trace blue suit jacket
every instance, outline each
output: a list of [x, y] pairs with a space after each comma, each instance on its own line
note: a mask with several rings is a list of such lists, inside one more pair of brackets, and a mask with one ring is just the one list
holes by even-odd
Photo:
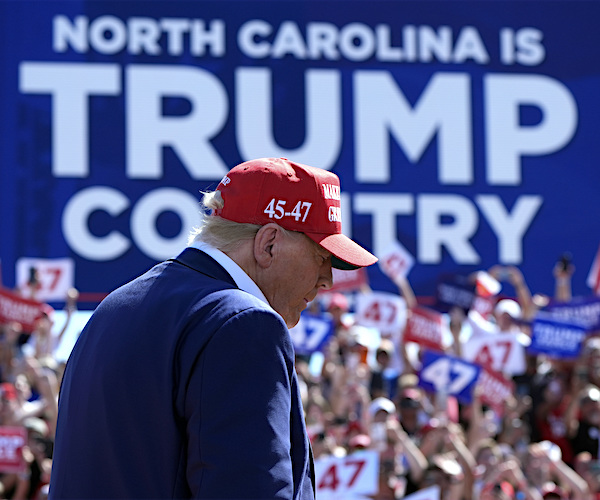
[[50, 498], [107, 498], [298, 499], [314, 499], [314, 476], [310, 446], [307, 438], [294, 363], [294, 353], [289, 333], [281, 317], [260, 300], [238, 289], [229, 274], [208, 255], [189, 247], [174, 261], [164, 262], [110, 294], [98, 307], [80, 337], [67, 364], [60, 395], [58, 424], [50, 490]]

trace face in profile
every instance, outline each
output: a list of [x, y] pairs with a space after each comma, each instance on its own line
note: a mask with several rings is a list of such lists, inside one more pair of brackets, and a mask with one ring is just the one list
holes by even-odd
[[261, 276], [260, 287], [270, 304], [283, 318], [290, 329], [298, 323], [301, 313], [316, 296], [320, 289], [329, 289], [332, 285], [331, 254], [302, 233], [286, 231], [281, 231], [272, 247], [273, 257], [271, 265]]

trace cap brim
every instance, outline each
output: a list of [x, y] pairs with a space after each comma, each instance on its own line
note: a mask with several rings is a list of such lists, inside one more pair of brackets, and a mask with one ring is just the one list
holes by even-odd
[[335, 234], [327, 235], [311, 233], [304, 233], [310, 238], [332, 254], [332, 267], [342, 270], [354, 270], [363, 267], [369, 266], [377, 262], [378, 258], [376, 257], [346, 236], [342, 234]]

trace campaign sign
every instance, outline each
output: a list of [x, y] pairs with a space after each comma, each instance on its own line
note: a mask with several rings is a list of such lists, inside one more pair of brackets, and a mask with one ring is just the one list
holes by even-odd
[[23, 448], [26, 443], [27, 435], [24, 427], [8, 426], [0, 426], [0, 472], [7, 473], [20, 473], [25, 471], [26, 465], [22, 452]]
[[447, 312], [454, 307], [458, 307], [462, 309], [466, 312], [470, 309], [475, 298], [475, 284], [469, 281], [467, 277], [458, 275], [447, 275], [440, 278], [436, 287], [436, 303], [435, 308], [441, 312]]
[[24, 257], [17, 260], [16, 269], [17, 285], [19, 289], [23, 290], [27, 288], [31, 275], [31, 270], [35, 268], [39, 281], [35, 298], [38, 300], [46, 302], [57, 301], [64, 301], [68, 290], [74, 286], [74, 262], [72, 258], [50, 259], [26, 258]]
[[378, 452], [373, 450], [356, 451], [345, 457], [328, 456], [315, 460], [316, 495], [319, 500], [344, 500], [361, 495], [372, 495], [378, 492], [379, 456]]
[[[178, 254], [185, 246], [190, 228], [198, 224], [199, 191], [213, 191], [231, 166], [255, 157], [276, 156], [327, 169], [340, 176], [343, 231], [378, 256], [395, 240], [401, 240], [415, 259], [410, 282], [417, 296], [431, 296], [440, 273], [468, 273], [497, 264], [519, 266], [532, 289], [550, 295], [553, 282], [548, 274], [567, 241], [577, 269], [587, 269], [597, 249], [597, 216], [597, 204], [600, 170], [590, 158], [600, 157], [598, 136], [600, 49], [597, 38], [600, 2], [579, 0], [492, 2], [465, 1], [277, 0], [127, 0], [0, 0], [0, 80], [1, 249], [5, 285], [15, 287], [15, 263], [20, 257], [73, 258], [75, 265], [75, 285], [85, 296], [98, 298], [162, 260]], [[395, 287], [377, 265], [366, 270], [374, 290], [394, 292]], [[572, 282], [575, 295], [589, 292], [583, 277]]]
[[481, 370], [479, 366], [465, 361], [459, 358], [432, 351], [423, 351], [422, 366], [419, 376], [419, 385], [429, 392], [438, 393], [442, 392], [456, 397], [459, 402], [467, 404], [472, 403], [473, 393], [478, 381]]
[[579, 356], [584, 341], [587, 335], [587, 330], [585, 326], [571, 321], [564, 321], [547, 314], [542, 313], [538, 313], [533, 322], [532, 327], [532, 340], [531, 344], [528, 348], [528, 352], [535, 354], [544, 354], [550, 357], [560, 359], [573, 359]]
[[7, 323], [13, 321], [20, 323], [24, 331], [31, 332], [35, 327], [35, 322], [38, 317], [46, 305], [38, 301], [24, 298], [6, 289], [0, 288], [0, 323]]
[[520, 342], [525, 334], [519, 332], [517, 333], [500, 332], [492, 333], [480, 333], [476, 332], [462, 345], [462, 355], [465, 360], [472, 362], [493, 371], [515, 375], [524, 373], [526, 368], [525, 361], [525, 346]]
[[436, 311], [422, 307], [414, 307], [409, 312], [407, 316], [407, 322], [403, 340], [409, 342], [414, 342], [426, 347], [436, 350], [442, 350], [442, 315]]
[[403, 298], [395, 294], [384, 292], [373, 292], [366, 294], [358, 294], [356, 297], [356, 311], [355, 318], [357, 323], [363, 326], [375, 328], [385, 333], [393, 333], [402, 328], [406, 320], [406, 304]]
[[477, 383], [477, 387], [480, 391], [482, 403], [491, 406], [498, 414], [503, 414], [504, 408], [504, 404], [515, 392], [515, 385], [511, 380], [507, 380], [502, 374], [496, 373], [486, 369], [482, 369]]
[[399, 278], [403, 278], [407, 276], [414, 264], [414, 258], [398, 241], [394, 241], [383, 254], [379, 256], [379, 265], [383, 272], [394, 282]]
[[600, 330], [600, 297], [591, 296], [589, 297], [578, 297], [567, 303], [557, 303], [551, 302], [544, 310], [550, 312], [552, 317], [565, 321], [573, 321], [577, 323], [586, 325], [589, 331], [595, 331]]
[[350, 270], [346, 271], [334, 268], [332, 270], [333, 285], [327, 292], [347, 292], [359, 290], [369, 283], [367, 273], [365, 268], [361, 268], [354, 270]]
[[289, 330], [294, 346], [296, 353], [301, 354], [310, 354], [316, 351], [320, 351], [325, 344], [334, 332], [334, 325], [332, 319], [326, 317], [321, 315], [316, 315], [308, 313], [302, 313], [297, 325]]

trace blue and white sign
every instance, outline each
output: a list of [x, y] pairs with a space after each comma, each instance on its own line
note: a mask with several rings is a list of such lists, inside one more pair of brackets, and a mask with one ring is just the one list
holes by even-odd
[[591, 331], [600, 331], [600, 297], [578, 297], [567, 303], [552, 303], [544, 309], [551, 313], [552, 317], [565, 321], [570, 321], [585, 325]]
[[[336, 172], [341, 181], [344, 232], [379, 256], [396, 240], [416, 259], [409, 278], [417, 295], [434, 296], [437, 279], [443, 272], [466, 274], [498, 264], [519, 266], [533, 291], [552, 295], [554, 262], [566, 249], [573, 254], [575, 296], [590, 293], [585, 280], [599, 243], [598, 190], [600, 179], [597, 118], [600, 114], [600, 43], [595, 43], [600, 1], [496, 1], [272, 0], [141, 1], [81, 0], [0, 0], [0, 117], [0, 221], [2, 274], [5, 287], [16, 285], [15, 264], [19, 258], [73, 259], [75, 285], [92, 305], [110, 291], [183, 248], [190, 228], [197, 223], [199, 191], [212, 190], [231, 166], [254, 157], [281, 156]], [[377, 266], [370, 266], [368, 279], [373, 290], [393, 292], [396, 287]]]
[[310, 354], [316, 351], [321, 351], [324, 346], [328, 341], [334, 332], [334, 325], [331, 318], [320, 315], [315, 315], [307, 313], [302, 313], [300, 320], [296, 326], [290, 329], [290, 333], [296, 353], [301, 354]]
[[459, 358], [432, 351], [424, 351], [422, 359], [422, 368], [419, 374], [419, 385], [429, 392], [440, 393], [440, 392], [454, 396], [462, 403], [468, 404], [472, 402], [473, 394], [475, 388], [482, 368], [472, 363], [467, 362]]
[[587, 336], [587, 329], [585, 325], [576, 323], [572, 321], [565, 321], [548, 314], [538, 313], [532, 324], [532, 341], [527, 351], [533, 354], [545, 354], [550, 357], [561, 359], [574, 359], [578, 357], [581, 351], [582, 346]]
[[449, 312], [452, 308], [457, 307], [467, 312], [472, 306], [475, 300], [476, 296], [475, 292], [476, 288], [475, 282], [469, 280], [466, 276], [456, 275], [441, 275], [437, 283], [435, 291], [436, 297], [435, 308], [441, 312]]

